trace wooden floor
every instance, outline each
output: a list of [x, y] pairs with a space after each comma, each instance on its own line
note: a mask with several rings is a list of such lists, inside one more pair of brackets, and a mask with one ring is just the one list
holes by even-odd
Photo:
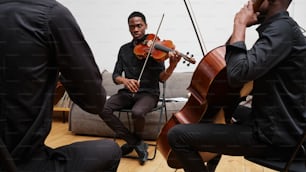
[[[46, 141], [47, 145], [54, 148], [60, 146], [72, 143], [77, 141], [90, 140], [101, 139], [101, 137], [83, 136], [75, 135], [68, 130], [68, 123], [63, 123], [61, 115], [54, 115], [53, 124], [51, 132]], [[141, 166], [136, 159], [122, 158], [122, 159], [118, 168], [118, 172], [173, 172], [176, 170], [167, 166], [167, 164], [165, 160], [158, 151], [156, 157], [154, 160], [146, 162], [146, 165]], [[222, 156], [221, 160], [215, 172], [275, 172], [275, 171], [262, 167], [243, 159], [242, 157]], [[153, 152], [153, 148], [149, 148], [149, 155], [152, 155]], [[121, 144], [125, 143], [121, 140], [117, 140], [118, 144]], [[184, 172], [180, 168], [177, 172]], [[104, 139], [110, 139], [109, 137]]]

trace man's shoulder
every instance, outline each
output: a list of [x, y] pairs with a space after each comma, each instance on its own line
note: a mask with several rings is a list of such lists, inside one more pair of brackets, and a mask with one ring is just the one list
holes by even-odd
[[[47, 6], [57, 4], [62, 4], [58, 2], [59, 1], [53, 0], [38, 0], [40, 1], [34, 0], [19, 0], [20, 3], [24, 3], [32, 5], [34, 5]], [[8, 2], [11, 0], [5, 0], [2, 2]]]
[[131, 47], [133, 45], [132, 42], [132, 41], [125, 43], [120, 47], [122, 48]]
[[128, 52], [132, 50], [134, 48], [132, 42], [128, 42], [126, 43], [122, 45], [121, 44], [120, 51], [121, 52]]

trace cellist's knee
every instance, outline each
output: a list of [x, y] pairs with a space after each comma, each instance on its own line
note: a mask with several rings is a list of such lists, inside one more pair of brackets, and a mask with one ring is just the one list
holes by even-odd
[[183, 131], [185, 130], [182, 130], [180, 125], [176, 125], [170, 129], [167, 135], [168, 140], [169, 144], [172, 148], [175, 147], [176, 147], [181, 144], [183, 144], [184, 140], [183, 142], [183, 138], [182, 136], [184, 135]]

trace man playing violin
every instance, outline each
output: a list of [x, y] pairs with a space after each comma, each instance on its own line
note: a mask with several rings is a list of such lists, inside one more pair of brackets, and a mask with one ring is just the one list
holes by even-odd
[[[130, 154], [135, 149], [139, 157], [140, 164], [142, 165], [148, 160], [147, 144], [143, 142], [142, 135], [145, 124], [145, 117], [148, 112], [157, 105], [160, 93], [159, 82], [163, 82], [168, 79], [176, 67], [181, 58], [176, 51], [170, 51], [167, 55], [169, 58], [169, 66], [165, 68], [164, 62], [159, 62], [150, 57], [147, 58], [136, 56], [133, 51], [135, 46], [143, 42], [147, 38], [145, 32], [147, 28], [146, 18], [142, 13], [137, 11], [131, 13], [128, 18], [128, 22], [129, 30], [133, 38], [132, 41], [122, 45], [119, 51], [118, 56], [113, 73], [113, 79], [114, 83], [124, 85], [124, 88], [120, 89], [117, 94], [111, 96], [106, 103], [103, 112], [99, 115], [111, 129], [115, 131], [118, 137], [124, 139], [127, 143], [121, 147], [122, 155]], [[112, 113], [124, 108], [132, 109], [132, 115], [134, 127], [134, 132], [129, 131], [117, 117]], [[139, 78], [143, 67], [145, 63], [145, 59], [147, 62], [140, 80]]]
[[[305, 71], [306, 67], [306, 40], [297, 23], [288, 14], [287, 9], [292, 0], [264, 0], [260, 6], [257, 13], [254, 12], [253, 2], [249, 1], [235, 16], [233, 30], [231, 37], [226, 47], [225, 59], [228, 82], [232, 87], [240, 87], [248, 82], [253, 81], [252, 100], [251, 107], [242, 106], [238, 106], [234, 113], [234, 117], [238, 121], [231, 124], [222, 124], [202, 123], [181, 125], [177, 125], [170, 130], [168, 134], [168, 140], [173, 152], [183, 167], [185, 171], [192, 172], [215, 171], [214, 167], [205, 166], [199, 152], [211, 152], [219, 154], [224, 154], [236, 156], [244, 156], [268, 158], [287, 158], [293, 150], [302, 134], [306, 125], [306, 75]], [[246, 50], [245, 39], [246, 28], [257, 23], [261, 23], [257, 30], [259, 37], [250, 50]], [[305, 157], [305, 152], [298, 152], [301, 154]]]

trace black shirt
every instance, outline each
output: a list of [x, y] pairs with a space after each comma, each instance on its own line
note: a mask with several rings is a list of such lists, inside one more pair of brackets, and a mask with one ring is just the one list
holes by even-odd
[[231, 45], [227, 45], [226, 59], [227, 67], [228, 79], [232, 85], [238, 86], [249, 81], [254, 81], [253, 90], [252, 113], [254, 132], [255, 136], [267, 143], [276, 145], [289, 144], [293, 145], [301, 134], [306, 126], [306, 42], [305, 38], [296, 22], [291, 18], [287, 12], [281, 12], [263, 23], [258, 28], [259, 38], [251, 49], [247, 51], [244, 42], [238, 42]]
[[102, 80], [100, 72], [95, 62], [91, 51], [82, 34], [78, 25], [69, 10], [54, 0], [0, 0], [0, 97], [0, 134], [1, 138], [7, 146], [14, 159], [24, 160], [33, 157], [34, 153], [40, 153], [49, 149], [44, 145], [45, 140], [49, 133], [51, 126], [52, 119], [53, 97], [58, 76], [60, 71], [62, 78], [62, 82], [69, 95], [72, 100], [85, 110], [95, 114], [102, 112], [105, 101], [105, 91], [101, 85]]
[[[123, 74], [126, 78], [138, 80], [140, 75], [146, 59], [139, 60], [134, 53], [134, 49], [135, 45], [134, 41], [125, 44], [121, 46], [118, 55], [117, 62], [116, 62], [113, 74], [113, 79], [116, 84], [115, 79], [118, 76], [123, 76]], [[145, 92], [151, 93], [151, 94], [159, 96], [160, 92], [159, 85], [159, 76], [161, 72], [165, 69], [164, 62], [157, 62], [154, 58], [150, 57], [149, 58], [146, 64], [142, 75], [140, 79], [140, 87], [138, 93]], [[128, 91], [127, 87], [119, 91]]]

